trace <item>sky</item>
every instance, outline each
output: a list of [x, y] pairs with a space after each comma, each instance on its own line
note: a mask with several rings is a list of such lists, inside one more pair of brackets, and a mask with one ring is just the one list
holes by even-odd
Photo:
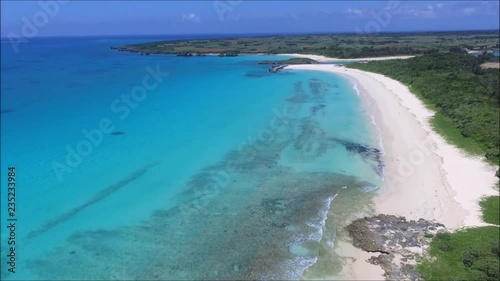
[[499, 1], [257, 1], [235, 0], [177, 1], [59, 1], [54, 0], [42, 1], [7, 1], [1, 0], [1, 37], [30, 36], [36, 32], [38, 36], [130, 35], [179, 34], [231, 34], [254, 33], [300, 33], [383, 32], [499, 29]]

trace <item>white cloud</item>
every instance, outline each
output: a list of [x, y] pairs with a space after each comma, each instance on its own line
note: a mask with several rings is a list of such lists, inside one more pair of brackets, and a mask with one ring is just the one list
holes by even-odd
[[466, 15], [468, 15], [472, 14], [476, 12], [476, 8], [472, 7], [467, 7], [463, 9], [463, 13]]
[[200, 22], [200, 17], [194, 13], [189, 13], [191, 14], [183, 14], [182, 19], [182, 21], [186, 21], [193, 22], [197, 23]]
[[402, 7], [402, 11], [401, 13], [403, 16], [421, 18], [434, 18], [437, 16], [436, 11], [432, 5], [422, 6], [408, 5], [406, 5]]
[[404, 18], [419, 18], [423, 19], [444, 18], [454, 18], [461, 17], [478, 16], [482, 15], [487, 16], [498, 16], [499, 10], [499, 1], [481, 2], [478, 1], [473, 3], [468, 2], [467, 4], [459, 2], [438, 2], [431, 4], [427, 4], [423, 5], [417, 2], [409, 2], [403, 1], [404, 5], [402, 6], [398, 15]]

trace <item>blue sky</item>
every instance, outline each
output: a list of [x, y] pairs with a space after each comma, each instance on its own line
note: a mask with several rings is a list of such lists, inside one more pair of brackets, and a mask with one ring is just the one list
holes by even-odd
[[12, 34], [22, 35], [31, 23], [37, 30], [37, 35], [44, 36], [93, 35], [164, 34], [281, 33], [308, 32], [348, 32], [369, 31], [374, 32], [482, 29], [499, 29], [499, 1], [236, 1], [232, 0], [196, 1], [118, 1], [5, 1], [1, 0], [1, 26], [2, 38]]

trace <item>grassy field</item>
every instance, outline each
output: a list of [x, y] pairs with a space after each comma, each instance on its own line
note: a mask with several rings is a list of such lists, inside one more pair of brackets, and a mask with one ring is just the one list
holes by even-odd
[[500, 225], [500, 196], [493, 196], [483, 199], [480, 203], [480, 205], [482, 209], [483, 215], [483, 220], [488, 223], [499, 225]]
[[234, 56], [240, 54], [258, 54], [263, 53], [268, 54], [289, 53], [313, 54], [341, 58], [351, 58], [372, 57], [394, 55], [409, 55], [434, 53], [448, 51], [452, 48], [464, 48], [478, 50], [499, 49], [499, 31], [471, 31], [469, 32], [445, 32], [423, 33], [385, 33], [369, 35], [349, 34], [299, 35], [284, 35], [243, 38], [202, 39], [166, 41], [120, 46], [113, 46], [112, 49], [147, 54], [174, 54], [186, 56], [194, 54], [198, 55], [211, 53], [226, 56]]
[[449, 234], [445, 233], [436, 235], [431, 243], [430, 252], [431, 258], [427, 258], [421, 261], [417, 267], [425, 280], [499, 280], [500, 276], [500, 253], [499, 244], [500, 228], [495, 226], [472, 228]]
[[[462, 149], [466, 152], [472, 155], [484, 155], [486, 148], [485, 146], [479, 143], [474, 141], [473, 139], [464, 137], [459, 129], [457, 129], [452, 120], [438, 111], [430, 121], [431, 124], [434, 130], [442, 136], [449, 142]], [[493, 161], [488, 161], [492, 164], [496, 164], [495, 160], [491, 160]]]
[[[440, 112], [438, 107], [427, 99], [421, 94], [419, 93], [417, 89], [414, 88], [410, 90], [426, 105], [426, 107], [436, 112], [434, 116], [430, 119], [430, 123], [434, 131], [441, 135], [444, 139], [461, 149], [468, 154], [472, 156], [478, 156], [485, 155], [487, 149], [486, 145], [480, 143], [470, 138], [464, 137], [460, 129], [458, 129], [456, 125], [451, 118], [447, 117], [441, 112]], [[497, 159], [487, 159], [488, 162], [493, 165], [497, 165]]]
[[494, 226], [471, 228], [458, 231], [454, 233], [444, 233], [436, 235], [431, 243], [430, 252], [430, 256], [421, 260], [417, 267], [424, 280], [478, 280], [495, 281], [500, 280], [500, 196], [493, 196], [484, 199], [480, 204], [483, 212], [483, 219], [489, 223], [498, 225]]
[[499, 196], [487, 197], [480, 203], [483, 213], [483, 219], [489, 223], [496, 224], [497, 226], [482, 227], [465, 229], [452, 233], [444, 233], [436, 235], [432, 240], [429, 253], [430, 257], [423, 258], [416, 267], [425, 280], [478, 280], [495, 281], [500, 280], [500, 208], [499, 204], [500, 200]]

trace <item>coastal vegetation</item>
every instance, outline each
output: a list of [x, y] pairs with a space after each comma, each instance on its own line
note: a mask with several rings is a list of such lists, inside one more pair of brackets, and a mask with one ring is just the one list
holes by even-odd
[[279, 54], [288, 53], [311, 54], [340, 58], [352, 58], [375, 57], [398, 55], [410, 55], [433, 54], [447, 51], [451, 48], [474, 50], [490, 50], [499, 48], [499, 31], [466, 31], [462, 32], [399, 33], [385, 33], [365, 35], [361, 34], [343, 34], [285, 35], [254, 37], [180, 40], [153, 42], [110, 47], [119, 51], [135, 52], [147, 55], [152, 54], [172, 54], [182, 56], [192, 56], [212, 54], [223, 56], [236, 56], [240, 54]]
[[500, 208], [500, 196], [493, 196], [485, 198], [480, 202], [481, 209], [482, 207], [483, 216], [483, 220], [488, 223], [499, 225], [500, 225], [500, 216], [499, 212]]
[[289, 65], [298, 64], [317, 64], [318, 62], [312, 59], [308, 58], [289, 58], [291, 59], [281, 60], [268, 60], [259, 62], [258, 64], [269, 64], [273, 65], [278, 64], [285, 64]]
[[429, 253], [432, 258], [426, 258], [418, 264], [417, 269], [425, 280], [499, 280], [500, 276], [500, 251], [499, 244], [500, 228], [497, 226], [487, 226], [489, 227], [471, 228], [458, 231], [454, 233], [439, 233], [432, 240]]
[[425, 55], [405, 60], [374, 61], [362, 64], [356, 63], [348, 66], [350, 67], [380, 73], [400, 81], [408, 86], [414, 94], [420, 97], [427, 106], [436, 111], [436, 116], [430, 121], [437, 132], [444, 136], [447, 140], [473, 154], [483, 154], [492, 163], [498, 164], [500, 156], [500, 108], [499, 69], [481, 69], [480, 64], [484, 62], [483, 56], [475, 57], [459, 51], [440, 54]]
[[272, 67], [267, 70], [271, 73], [276, 73], [284, 68], [289, 65], [300, 64], [317, 64], [318, 62], [312, 59], [306, 58], [289, 58], [291, 59], [281, 60], [271, 60], [261, 61], [257, 64], [263, 64], [272, 65]]
[[486, 227], [470, 228], [451, 233], [439, 233], [432, 239], [429, 252], [429, 257], [424, 258], [418, 263], [417, 268], [424, 280], [478, 280], [493, 281], [500, 280], [500, 196], [492, 196], [484, 199], [480, 202], [483, 215], [483, 220], [488, 223], [496, 225]]

